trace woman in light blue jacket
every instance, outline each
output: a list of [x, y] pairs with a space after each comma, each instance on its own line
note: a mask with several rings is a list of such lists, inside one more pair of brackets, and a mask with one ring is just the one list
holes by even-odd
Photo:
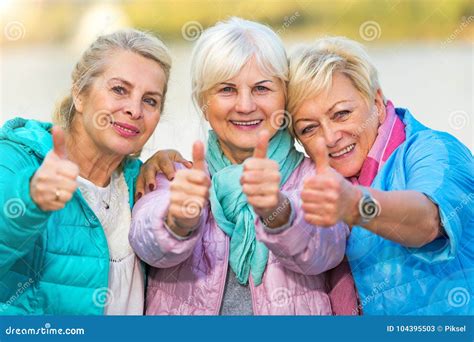
[[316, 174], [306, 180], [301, 196], [307, 222], [317, 225], [329, 225], [342, 219], [353, 228], [347, 243], [346, 254], [353, 273], [363, 314], [380, 315], [439, 315], [443, 314], [462, 315], [474, 313], [474, 227], [473, 202], [474, 198], [473, 161], [471, 152], [452, 135], [427, 128], [416, 120], [408, 110], [396, 107], [384, 98], [378, 80], [377, 72], [361, 45], [344, 38], [325, 38], [297, 50], [290, 58], [290, 77], [288, 89], [288, 109], [292, 116], [292, 131], [316, 163]]

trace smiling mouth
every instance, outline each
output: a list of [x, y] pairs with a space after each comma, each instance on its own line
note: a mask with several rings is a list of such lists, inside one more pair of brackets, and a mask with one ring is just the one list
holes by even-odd
[[141, 131], [137, 128], [133, 126], [123, 123], [115, 122], [111, 122], [112, 125], [120, 134], [128, 136], [135, 136], [139, 134], [140, 132]]
[[333, 158], [339, 157], [346, 154], [350, 152], [354, 149], [356, 144], [354, 143], [337, 152], [331, 153], [329, 153], [329, 156]]
[[238, 126], [254, 126], [260, 124], [263, 120], [244, 121], [240, 121], [230, 120], [231, 123]]

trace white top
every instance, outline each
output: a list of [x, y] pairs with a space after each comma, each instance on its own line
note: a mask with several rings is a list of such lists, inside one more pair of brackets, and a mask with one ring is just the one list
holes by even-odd
[[144, 305], [144, 276], [140, 262], [130, 246], [128, 238], [131, 222], [131, 214], [128, 188], [122, 173], [114, 172], [108, 187], [99, 187], [86, 179], [78, 177], [79, 188], [84, 198], [99, 220], [104, 230], [108, 243], [110, 259], [109, 280], [109, 287], [107, 293], [107, 300], [103, 303], [97, 305], [105, 305], [105, 315], [143, 315]]

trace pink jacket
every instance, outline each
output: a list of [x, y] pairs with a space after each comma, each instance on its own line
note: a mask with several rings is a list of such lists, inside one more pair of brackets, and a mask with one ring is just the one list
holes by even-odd
[[[254, 315], [324, 315], [341, 314], [352, 315], [357, 313], [357, 301], [353, 281], [347, 264], [343, 263], [338, 267], [344, 257], [346, 240], [349, 233], [348, 227], [341, 223], [329, 228], [314, 227], [304, 220], [302, 210], [299, 205], [299, 191], [302, 187], [302, 180], [314, 170], [314, 165], [309, 159], [305, 159], [282, 187], [282, 191], [288, 196], [295, 211], [294, 219], [290, 227], [278, 233], [273, 233], [257, 219], [255, 225], [257, 238], [269, 248], [269, 260], [260, 286], [255, 286], [251, 277], [249, 281]], [[229, 237], [217, 226], [209, 207], [205, 209], [202, 216], [202, 223], [190, 238], [183, 240], [176, 238], [163, 224], [169, 201], [169, 182], [160, 174], [157, 178], [157, 189], [141, 198], [134, 207], [130, 238], [131, 244], [138, 256], [152, 267], [149, 273], [146, 306], [146, 315], [218, 315], [221, 307], [228, 265], [229, 247]]]

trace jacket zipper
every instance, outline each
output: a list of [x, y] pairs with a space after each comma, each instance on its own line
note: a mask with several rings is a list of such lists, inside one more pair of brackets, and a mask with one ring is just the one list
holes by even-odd
[[249, 275], [249, 287], [251, 295], [252, 304], [253, 314], [256, 315], [258, 314], [256, 309], [255, 291], [255, 287], [253, 279], [251, 273]]
[[[224, 293], [224, 289], [226, 281], [227, 273], [228, 269], [229, 249], [229, 238], [224, 232], [225, 238], [225, 247], [226, 251], [225, 258], [224, 270], [223, 275], [224, 273], [223, 280], [222, 282], [221, 280], [221, 285], [219, 290], [220, 295], [217, 308], [215, 315], [219, 315], [222, 304]], [[217, 229], [221, 229], [217, 227], [217, 223], [214, 223], [213, 229]]]

